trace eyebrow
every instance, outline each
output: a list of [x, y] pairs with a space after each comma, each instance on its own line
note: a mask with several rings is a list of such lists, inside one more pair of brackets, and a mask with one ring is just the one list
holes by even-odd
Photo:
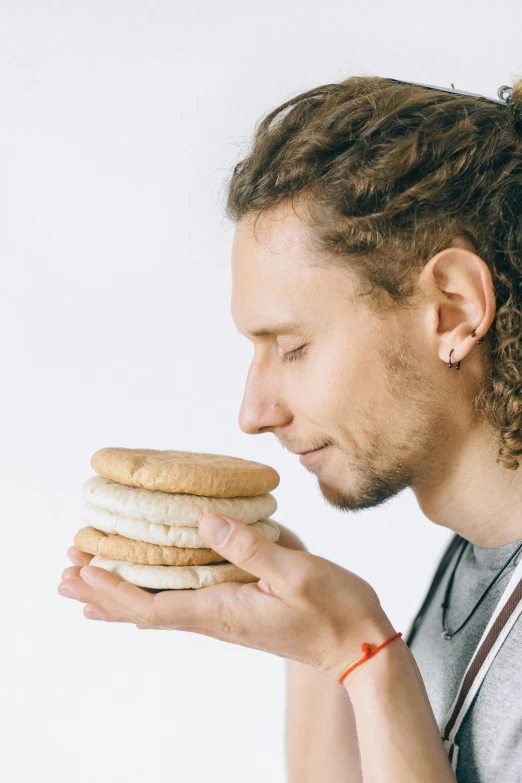
[[[268, 328], [260, 329], [247, 332], [245, 336], [254, 337], [262, 337], [280, 334], [292, 331], [300, 327], [300, 323], [290, 322], [281, 322], [281, 323], [272, 325]], [[241, 335], [242, 333], [236, 325], [236, 329]]]

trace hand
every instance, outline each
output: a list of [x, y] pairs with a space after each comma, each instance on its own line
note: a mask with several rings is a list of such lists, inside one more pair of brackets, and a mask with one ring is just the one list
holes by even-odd
[[296, 535], [283, 528], [282, 539], [287, 545], [270, 541], [250, 525], [228, 518], [231, 529], [223, 543], [217, 543], [210, 536], [211, 524], [216, 515], [208, 515], [200, 521], [199, 532], [212, 548], [229, 561], [258, 577], [259, 581], [245, 584], [229, 582], [194, 590], [169, 590], [151, 594], [105, 570], [87, 565], [93, 557], [71, 547], [69, 554], [76, 566], [65, 570], [63, 577], [69, 596], [86, 604], [83, 612], [87, 617], [112, 622], [129, 622], [141, 629], [175, 629], [199, 633], [231, 643], [258, 649], [315, 666], [337, 677], [352, 663], [361, 657], [361, 644], [365, 641], [378, 645], [395, 632], [383, 611], [375, 591], [367, 582], [349, 571], [323, 558], [309, 553]]
[[[89, 565], [94, 555], [81, 551], [72, 545], [67, 552], [69, 558], [76, 567], [69, 567], [62, 572], [62, 579], [64, 582], [72, 577], [78, 577], [83, 566]], [[277, 522], [280, 532], [280, 536], [277, 543], [282, 546], [296, 550], [308, 551], [306, 547], [296, 534], [281, 524]], [[84, 608], [84, 614], [90, 619], [101, 619], [114, 622], [131, 622], [126, 618], [103, 610], [101, 607], [87, 604]], [[143, 629], [145, 626], [137, 626]]]
[[[62, 572], [62, 580], [65, 581], [73, 577], [79, 576], [82, 567], [88, 565], [94, 556], [82, 551], [72, 545], [67, 552], [69, 558], [76, 567], [69, 567]], [[280, 536], [277, 543], [282, 546], [296, 550], [308, 551], [304, 543], [291, 530], [277, 522], [280, 532]], [[102, 619], [113, 621], [129, 622], [128, 619], [106, 612], [104, 613], [101, 608], [90, 604], [87, 608], [89, 615], [89, 619], [98, 619], [93, 616], [97, 613], [106, 615]]]

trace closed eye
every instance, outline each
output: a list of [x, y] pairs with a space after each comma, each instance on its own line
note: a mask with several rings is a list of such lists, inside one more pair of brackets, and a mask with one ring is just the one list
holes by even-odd
[[298, 358], [301, 354], [305, 347], [305, 344], [296, 349], [283, 355], [281, 361], [284, 363], [292, 361]]

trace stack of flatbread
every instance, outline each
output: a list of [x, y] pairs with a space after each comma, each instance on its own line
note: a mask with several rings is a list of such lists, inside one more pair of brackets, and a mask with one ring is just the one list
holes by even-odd
[[161, 590], [200, 588], [227, 581], [252, 582], [259, 579], [226, 560], [211, 548], [198, 533], [199, 519], [210, 513], [220, 513], [253, 526], [273, 542], [278, 540], [280, 532], [276, 522], [269, 518], [277, 509], [277, 502], [270, 492], [279, 485], [279, 474], [267, 465], [230, 456], [180, 451], [119, 448], [102, 448], [91, 457], [91, 466], [97, 475], [88, 479], [83, 485], [85, 527], [81, 528], [73, 539], [78, 550], [95, 555], [89, 565], [103, 568], [116, 574], [124, 580], [154, 592]]

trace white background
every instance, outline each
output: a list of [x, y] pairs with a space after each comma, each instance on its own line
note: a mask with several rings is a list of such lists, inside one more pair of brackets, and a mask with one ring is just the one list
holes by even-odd
[[275, 519], [299, 533], [311, 551], [360, 574], [375, 587], [395, 628], [405, 630], [417, 610], [450, 532], [425, 520], [409, 490], [381, 508], [350, 516], [327, 507], [312, 476], [272, 437], [252, 438], [239, 430], [237, 418], [252, 347], [235, 329], [230, 314], [230, 253], [234, 227], [224, 217], [225, 181], [247, 148], [255, 123], [270, 110], [302, 90], [357, 74], [375, 74], [458, 88], [495, 97], [498, 86], [513, 83], [522, 70], [520, 38], [522, 11], [519, 2], [381, 2], [375, 3], [225, 0], [221, 2], [13, 1], [0, 3], [0, 130], [1, 262], [0, 311], [2, 342], [0, 486], [2, 618], [2, 778], [10, 783], [206, 781], [277, 783], [284, 781], [284, 660], [269, 654], [178, 631], [141, 632], [131, 625], [87, 621], [78, 602], [59, 597], [57, 590], [75, 532], [82, 526], [80, 485], [91, 475], [90, 454], [104, 446], [164, 448], [229, 454], [272, 464], [281, 475]]

